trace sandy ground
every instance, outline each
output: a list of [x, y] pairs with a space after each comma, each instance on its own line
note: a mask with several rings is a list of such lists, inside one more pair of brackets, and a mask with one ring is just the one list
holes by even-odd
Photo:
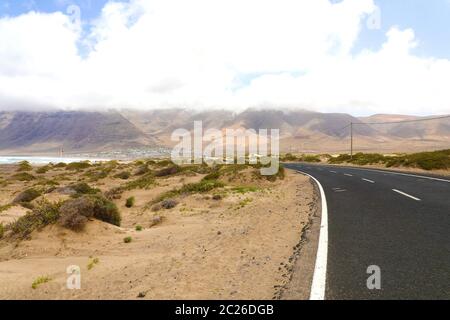
[[[293, 263], [293, 256], [302, 237], [302, 231], [309, 222], [313, 197], [313, 187], [307, 178], [288, 171], [285, 180], [260, 185], [257, 191], [243, 194], [230, 192], [220, 201], [213, 200], [210, 195], [198, 194], [180, 197], [176, 208], [157, 213], [145, 209], [145, 205], [161, 193], [184, 183], [201, 180], [202, 176], [182, 177], [173, 177], [159, 181], [157, 186], [148, 190], [127, 191], [121, 198], [115, 201], [122, 213], [123, 221], [121, 228], [98, 221], [89, 222], [85, 231], [78, 233], [53, 225], [33, 233], [30, 240], [18, 242], [0, 240], [0, 299], [137, 299], [181, 299], [276, 299], [289, 281]], [[67, 267], [74, 265], [81, 267], [81, 290], [70, 290], [66, 289]], [[17, 192], [20, 184], [13, 183], [1, 188], [0, 206], [8, 203]], [[27, 212], [22, 207], [13, 207], [0, 213], [0, 221], [7, 222]], [[121, 183], [116, 179], [106, 178], [93, 185], [105, 190]], [[51, 280], [34, 289], [30, 285], [40, 276], [47, 276]], [[130, 209], [124, 207], [124, 200], [131, 195], [136, 196], [136, 206]], [[150, 228], [151, 222], [155, 215], [162, 219], [162, 223]], [[10, 168], [0, 167], [0, 175], [5, 176]], [[88, 265], [95, 257], [99, 261], [88, 270]], [[134, 240], [127, 244], [122, 240], [128, 235]], [[51, 194], [46, 197], [56, 201], [59, 196]], [[75, 181], [80, 177], [68, 177], [66, 182]], [[140, 232], [134, 229], [138, 224], [145, 228]]]

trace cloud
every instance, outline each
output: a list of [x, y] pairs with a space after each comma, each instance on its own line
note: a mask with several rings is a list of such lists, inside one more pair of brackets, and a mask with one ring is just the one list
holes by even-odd
[[[257, 106], [290, 106], [322, 111], [339, 111], [360, 114], [388, 112], [411, 113], [450, 113], [450, 93], [444, 86], [450, 82], [450, 61], [445, 59], [421, 58], [414, 56], [412, 49], [419, 44], [412, 29], [401, 30], [393, 26], [386, 35], [386, 41], [380, 50], [352, 54], [352, 49], [368, 16], [377, 9], [372, 0], [346, 0], [335, 4], [325, 0], [262, 0], [246, 1], [190, 0], [132, 0], [128, 2], [110, 2], [105, 5], [99, 18], [90, 23], [87, 34], [72, 24], [70, 17], [62, 13], [47, 14], [31, 12], [18, 17], [0, 19], [0, 109], [17, 108], [123, 108], [159, 108], [163, 107], [226, 108], [240, 109]], [[80, 54], [79, 47], [88, 48], [87, 52]]]

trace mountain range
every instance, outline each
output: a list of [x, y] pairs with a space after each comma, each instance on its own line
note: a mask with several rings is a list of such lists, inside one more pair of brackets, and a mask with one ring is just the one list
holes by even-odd
[[118, 150], [165, 146], [169, 147], [174, 145], [170, 138], [173, 131], [179, 128], [192, 130], [194, 121], [202, 121], [204, 129], [214, 128], [219, 129], [229, 128], [256, 129], [280, 129], [281, 149], [286, 152], [315, 153], [336, 153], [348, 151], [350, 142], [350, 123], [354, 123], [353, 130], [355, 151], [398, 152], [450, 148], [450, 119], [446, 118], [428, 121], [422, 121], [431, 118], [405, 115], [375, 115], [368, 117], [356, 117], [343, 113], [323, 113], [301, 110], [251, 109], [238, 113], [226, 110], [196, 111], [185, 109], [165, 109], [145, 111], [123, 109], [108, 111], [63, 111], [41, 112], [10, 111], [0, 112], [0, 155], [57, 154], [62, 147], [68, 153], [104, 152]]

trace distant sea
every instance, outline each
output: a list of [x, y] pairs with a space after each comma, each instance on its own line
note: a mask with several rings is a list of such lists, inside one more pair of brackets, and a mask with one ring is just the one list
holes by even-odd
[[0, 164], [12, 164], [17, 163], [23, 161], [27, 161], [33, 164], [37, 164], [37, 165], [41, 164], [56, 163], [64, 162], [65, 163], [69, 163], [88, 160], [93, 162], [98, 161], [107, 161], [107, 159], [88, 158], [84, 158], [56, 157], [50, 157], [28, 156], [0, 156]]

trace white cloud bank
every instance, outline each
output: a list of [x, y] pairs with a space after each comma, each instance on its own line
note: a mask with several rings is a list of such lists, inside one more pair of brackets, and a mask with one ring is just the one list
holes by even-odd
[[[334, 4], [326, 0], [226, 0], [131, 0], [130, 3], [110, 2], [103, 9], [101, 16], [89, 26], [89, 34], [82, 33], [69, 16], [62, 13], [47, 14], [32, 12], [16, 17], [0, 19], [0, 109], [67, 108], [157, 108], [166, 107], [231, 108], [240, 109], [256, 106], [296, 107], [327, 112], [336, 111], [358, 114], [383, 113], [429, 114], [450, 113], [450, 60], [415, 57], [410, 50], [417, 46], [413, 30], [400, 30], [393, 26], [386, 36], [386, 41], [380, 50], [351, 55], [351, 51], [367, 18], [376, 8], [372, 0], [346, 0]], [[80, 47], [87, 51], [80, 55]]]

